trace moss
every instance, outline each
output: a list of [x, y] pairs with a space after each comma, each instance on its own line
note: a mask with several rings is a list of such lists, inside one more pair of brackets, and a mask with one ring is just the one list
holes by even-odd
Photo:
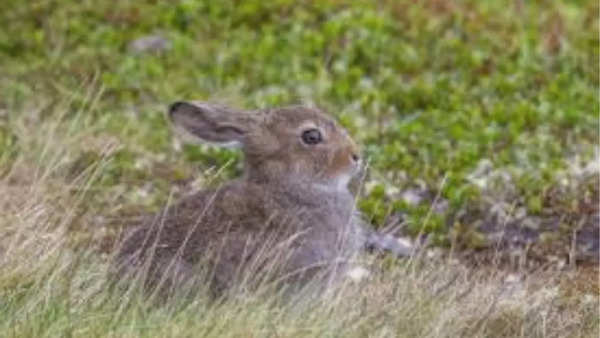
[[[17, 136], [10, 130], [9, 130], [8, 126], [4, 126], [0, 124], [0, 165], [9, 165], [15, 158], [19, 151], [17, 144]], [[0, 169], [0, 174], [2, 171]]]
[[[182, 158], [173, 148], [164, 112], [170, 101], [189, 98], [224, 100], [249, 108], [310, 102], [327, 108], [347, 125], [364, 148], [374, 177], [390, 177], [389, 185], [400, 191], [418, 179], [432, 192], [446, 179], [441, 194], [450, 204], [449, 216], [482, 203], [485, 210], [486, 196], [504, 196], [502, 183], [487, 192], [469, 179], [483, 159], [510, 173], [515, 192], [506, 202], [525, 206], [531, 214], [539, 214], [549, 207], [546, 194], [556, 185], [569, 157], [576, 153], [590, 159], [598, 142], [597, 68], [598, 16], [590, 2], [527, 2], [518, 10], [500, 1], [456, 3], [439, 7], [432, 3], [404, 4], [388, 1], [377, 3], [349, 1], [268, 2], [247, 1], [242, 5], [229, 1], [185, 1], [167, 5], [150, 1], [117, 4], [103, 0], [94, 5], [68, 0], [54, 6], [49, 3], [0, 3], [0, 20], [8, 23], [0, 33], [0, 58], [3, 80], [0, 84], [0, 105], [14, 111], [35, 100], [64, 98], [71, 101], [71, 112], [88, 109], [97, 129], [118, 137], [126, 147], [113, 157], [102, 184], [108, 186], [143, 180], [162, 180], [146, 168], [136, 168], [136, 163], [160, 163], [204, 169], [225, 166], [225, 178], [239, 174], [239, 154], [230, 151], [184, 146]], [[396, 197], [386, 195], [380, 188], [364, 196], [358, 205], [379, 227], [390, 213], [408, 213], [412, 229], [443, 233], [447, 230], [437, 215], [425, 222], [425, 206], [412, 207], [399, 204]], [[161, 34], [173, 47], [160, 53], [135, 54], [127, 47], [132, 40], [150, 34]], [[6, 163], [6, 149], [11, 149], [12, 132], [0, 128], [0, 142]], [[84, 94], [89, 87], [101, 93], [97, 98]], [[562, 203], [569, 206], [577, 194]]]

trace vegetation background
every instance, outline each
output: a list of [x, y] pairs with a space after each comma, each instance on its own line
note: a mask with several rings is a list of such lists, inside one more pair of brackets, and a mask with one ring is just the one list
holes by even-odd
[[[111, 335], [116, 336], [162, 335], [297, 336], [399, 336], [598, 336], [598, 280], [600, 152], [599, 147], [599, 10], [598, 1], [440, 1], [355, 1], [351, 0], [301, 1], [139, 1], [7, 0], [0, 2], [0, 213], [0, 329], [7, 336]], [[492, 268], [452, 266], [444, 259], [426, 269], [417, 264], [392, 263], [390, 275], [349, 298], [340, 296], [308, 312], [283, 308], [255, 299], [212, 307], [206, 303], [157, 309], [135, 297], [123, 303], [100, 282], [115, 234], [141, 210], [152, 211], [187, 192], [234, 177], [241, 170], [238, 152], [179, 144], [163, 118], [168, 102], [192, 98], [212, 100], [250, 108], [302, 103], [318, 105], [335, 115], [362, 145], [370, 166], [357, 203], [374, 226], [402, 225], [402, 235], [429, 239], [435, 246], [457, 248], [462, 261], [493, 261]], [[506, 262], [511, 270], [544, 269], [544, 277], [518, 278], [518, 291], [497, 295], [490, 290], [504, 289]], [[427, 287], [452, 281], [457, 270], [472, 296], [461, 296], [464, 290], [454, 286], [443, 288], [452, 295], [431, 297]], [[509, 300], [510, 308], [500, 307], [498, 299]], [[546, 271], [550, 263], [564, 272]]]

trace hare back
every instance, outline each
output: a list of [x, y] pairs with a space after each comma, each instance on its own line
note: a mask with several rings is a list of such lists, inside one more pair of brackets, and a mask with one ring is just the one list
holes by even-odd
[[[346, 261], [364, 245], [363, 231], [352, 216], [352, 195], [344, 196], [338, 192], [333, 196], [295, 194], [286, 188], [255, 185], [240, 180], [231, 182], [217, 189], [206, 190], [186, 198], [151, 217], [142, 225], [134, 229], [124, 241], [117, 258], [125, 270], [147, 264], [152, 272], [149, 276], [150, 282], [166, 272], [160, 267], [168, 261], [175, 262], [174, 273], [194, 273], [190, 266], [200, 265], [209, 266], [212, 282], [220, 289], [226, 288], [238, 278], [246, 278], [248, 273], [257, 274], [262, 271], [268, 271], [276, 278], [287, 276], [291, 281], [309, 278], [327, 269], [343, 272]], [[188, 277], [174, 276], [178, 280], [186, 280]]]

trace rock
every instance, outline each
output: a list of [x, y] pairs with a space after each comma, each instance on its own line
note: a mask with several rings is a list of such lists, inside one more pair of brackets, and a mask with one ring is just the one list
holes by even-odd
[[446, 199], [439, 197], [433, 205], [432, 207], [432, 211], [437, 214], [442, 215], [446, 213], [449, 208], [449, 203]]
[[526, 217], [522, 220], [521, 225], [521, 227], [524, 227], [529, 229], [536, 230], [540, 229], [540, 224], [541, 226], [542, 221], [539, 217], [531, 216], [530, 217]]
[[171, 49], [172, 45], [169, 40], [160, 35], [149, 35], [133, 40], [129, 45], [129, 50], [135, 54], [148, 53], [159, 53]]
[[399, 244], [407, 248], [408, 248], [412, 249], [414, 245], [413, 244], [412, 240], [408, 237], [398, 237], [396, 239]]
[[576, 233], [576, 259], [582, 261], [589, 261], [598, 264], [600, 261], [600, 212], [597, 212], [587, 220], [587, 221]]
[[416, 189], [410, 189], [403, 191], [400, 197], [407, 204], [413, 206], [420, 204], [423, 201], [424, 197], [421, 190]]

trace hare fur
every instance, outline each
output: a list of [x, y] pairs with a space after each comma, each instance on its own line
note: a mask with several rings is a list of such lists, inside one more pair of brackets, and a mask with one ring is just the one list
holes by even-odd
[[388, 238], [373, 231], [362, 221], [355, 209], [355, 198], [347, 187], [351, 178], [359, 172], [361, 160], [358, 148], [345, 129], [320, 110], [301, 106], [250, 111], [237, 110], [225, 106], [201, 102], [177, 102], [170, 106], [168, 116], [176, 129], [199, 141], [218, 145], [240, 147], [245, 154], [244, 175], [215, 189], [208, 189], [187, 197], [146, 220], [143, 224], [133, 229], [123, 242], [117, 254], [115, 262], [120, 275], [146, 268], [145, 280], [148, 285], [176, 287], [194, 279], [200, 266], [208, 269], [207, 274], [211, 289], [220, 292], [230, 288], [250, 273], [257, 274], [267, 271], [272, 278], [302, 284], [319, 276], [325, 284], [331, 283], [347, 272], [351, 258], [357, 253], [369, 246], [380, 247], [403, 256], [407, 251]]

